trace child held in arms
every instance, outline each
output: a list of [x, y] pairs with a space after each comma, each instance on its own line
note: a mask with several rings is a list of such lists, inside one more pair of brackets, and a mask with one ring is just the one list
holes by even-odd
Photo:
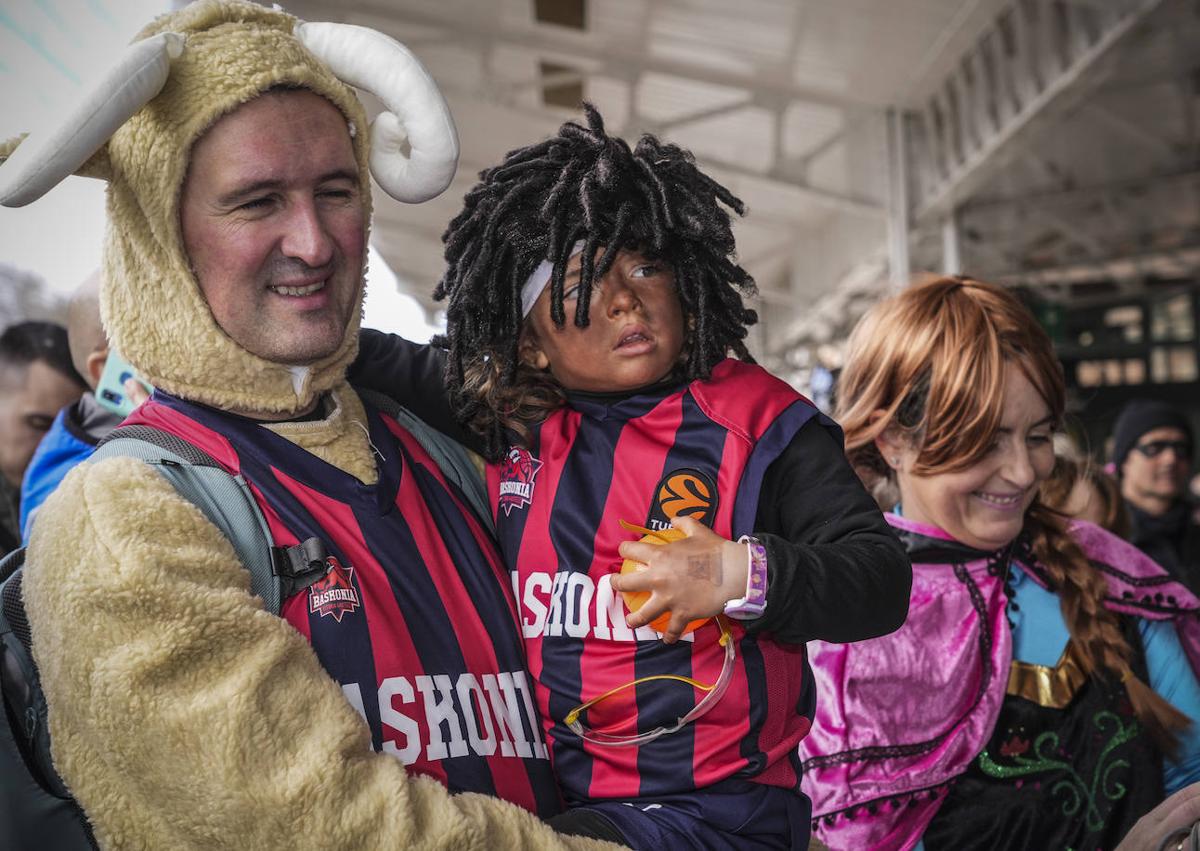
[[[634, 147], [606, 133], [598, 111], [586, 104], [586, 125], [569, 122], [550, 140], [511, 152], [472, 189], [444, 237], [448, 267], [435, 296], [448, 300], [446, 379], [452, 409], [489, 462], [488, 483], [496, 530], [511, 579], [555, 769], [569, 808], [556, 827], [626, 843], [635, 848], [776, 849], [808, 846], [810, 807], [799, 787], [797, 748], [818, 705], [803, 647], [812, 638], [843, 643], [888, 634], [904, 622], [911, 572], [902, 548], [843, 457], [840, 430], [786, 384], [752, 363], [743, 340], [757, 315], [742, 304], [755, 285], [737, 262], [728, 209], [744, 214], [743, 202], [698, 169], [690, 153], [647, 135]], [[356, 375], [384, 389], [403, 388], [415, 372], [413, 350], [394, 337], [366, 336]]]

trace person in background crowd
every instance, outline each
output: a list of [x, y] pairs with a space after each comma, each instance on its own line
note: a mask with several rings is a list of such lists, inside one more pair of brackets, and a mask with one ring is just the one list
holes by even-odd
[[1045, 505], [1069, 517], [1093, 523], [1121, 538], [1129, 539], [1130, 521], [1116, 481], [1088, 457], [1079, 451], [1065, 434], [1059, 434], [1054, 436], [1055, 464], [1050, 476], [1042, 486], [1041, 497]]
[[[304, 23], [277, 9], [235, 0], [203, 0], [163, 16], [144, 29], [85, 107], [45, 137], [29, 136], [20, 145], [98, 135], [66, 151], [94, 152], [86, 169], [106, 175], [108, 226], [100, 307], [111, 344], [158, 390], [128, 419], [207, 452], [227, 473], [243, 477], [277, 554], [299, 545], [313, 581], [285, 593], [278, 617], [266, 610], [228, 539], [152, 467], [132, 457], [77, 464], [41, 507], [28, 550], [22, 592], [48, 711], [54, 766], [86, 814], [101, 849], [273, 849], [456, 848], [602, 849], [605, 843], [557, 834], [538, 818], [562, 807], [534, 706], [510, 584], [485, 525], [482, 486], [457, 472], [471, 466], [464, 453], [377, 397], [365, 398], [346, 382], [362, 311], [373, 174], [391, 195], [416, 203], [440, 193], [453, 177], [458, 148], [452, 119], [435, 83], [403, 46], [375, 30], [332, 23]], [[47, 189], [78, 166], [56, 150], [0, 164], [1, 185]], [[378, 96], [386, 108], [369, 133], [364, 105], [339, 72]]]
[[28, 321], [9, 326], [0, 337], [0, 556], [20, 546], [20, 496], [23, 476], [40, 442], [50, 428], [59, 411], [79, 398], [88, 387], [73, 365], [66, 330], [61, 326], [50, 322]]
[[70, 469], [90, 456], [99, 442], [118, 425], [123, 418], [99, 405], [94, 393], [107, 359], [108, 343], [101, 323], [99, 302], [100, 274], [98, 270], [87, 278], [76, 291], [68, 307], [67, 337], [74, 369], [84, 377], [90, 389], [76, 401], [60, 410], [36, 450], [25, 473], [21, 491], [20, 522], [22, 542], [28, 543], [30, 529], [37, 510]]
[[1156, 400], [1134, 400], [1121, 411], [1114, 426], [1112, 459], [1122, 494], [1132, 520], [1131, 542], [1150, 557], [1162, 565], [1176, 578], [1194, 591], [1200, 591], [1200, 530], [1187, 497], [1194, 449], [1194, 437], [1188, 418], [1172, 405]]
[[1071, 523], [1044, 505], [1038, 491], [1055, 466], [1052, 437], [1064, 414], [1066, 385], [1049, 339], [1030, 312], [1007, 290], [969, 279], [941, 277], [874, 307], [852, 333], [837, 409], [851, 463], [891, 510], [888, 518], [913, 559], [913, 587], [908, 621], [892, 636], [847, 645], [809, 644], [821, 704], [801, 751], [818, 836], [834, 850], [1111, 849], [1166, 795], [1200, 779], [1200, 686], [1195, 675], [1200, 656], [1200, 601], [1130, 544], [1089, 523]]

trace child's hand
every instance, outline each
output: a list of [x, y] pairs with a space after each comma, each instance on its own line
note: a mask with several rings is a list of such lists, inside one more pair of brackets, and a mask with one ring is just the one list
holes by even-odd
[[726, 602], [744, 596], [747, 581], [748, 557], [746, 546], [723, 538], [692, 517], [678, 516], [671, 523], [686, 535], [685, 539], [659, 545], [628, 541], [619, 546], [619, 555], [648, 565], [646, 569], [635, 573], [610, 575], [611, 586], [618, 592], [651, 592], [651, 596], [641, 608], [627, 617], [627, 625], [632, 628], [643, 626], [669, 610], [671, 614], [667, 629], [662, 633], [665, 643], [677, 642], [688, 622], [712, 617], [722, 612]]

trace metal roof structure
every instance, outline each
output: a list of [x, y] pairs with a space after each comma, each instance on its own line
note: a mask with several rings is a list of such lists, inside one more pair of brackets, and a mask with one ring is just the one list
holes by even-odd
[[434, 203], [409, 208], [381, 198], [375, 222], [375, 243], [392, 267], [425, 296], [441, 272], [440, 233], [481, 169], [498, 162], [506, 151], [551, 134], [565, 120], [580, 116], [576, 106], [581, 97], [596, 103], [611, 130], [630, 138], [651, 131], [693, 150], [704, 167], [746, 201], [751, 213], [736, 226], [740, 255], [760, 285], [765, 324], [755, 344], [765, 353], [822, 292], [834, 287], [861, 255], [879, 252], [887, 227], [886, 109], [940, 73], [936, 54], [969, 42], [1003, 5], [999, 0], [905, 0], [898, 2], [759, 0], [494, 0], [297, 0], [286, 7], [307, 20], [335, 20], [375, 27], [411, 46], [446, 92], [459, 127], [464, 154], [452, 189]]
[[924, 266], [939, 252], [951, 267], [969, 268], [991, 279], [1040, 287], [1048, 298], [1071, 299], [1074, 284], [1134, 288], [1150, 278], [1185, 278], [1196, 274], [1200, 236], [1200, 9], [1193, 2], [1123, 1], [1082, 5], [1018, 2], [969, 52], [943, 86], [904, 117], [910, 152], [911, 223], [916, 231], [916, 254]]
[[[402, 40], [421, 58], [448, 96], [460, 131], [463, 158], [452, 188], [433, 202], [409, 208], [378, 193], [372, 243], [432, 316], [431, 291], [443, 268], [440, 235], [480, 170], [500, 161], [506, 151], [552, 134], [587, 98], [599, 107], [610, 129], [630, 139], [651, 131], [692, 150], [703, 167], [748, 203], [749, 215], [735, 225], [741, 260], [758, 281], [761, 322], [750, 343], [756, 354], [782, 375], [801, 376], [822, 346], [836, 348], [865, 306], [916, 270], [949, 270], [1036, 289], [1047, 297], [1070, 303], [1196, 276], [1200, 257], [1200, 6], [1193, 0], [666, 0], [285, 0], [284, 7], [306, 20], [332, 20], [371, 26]], [[0, 22], [0, 33], [21, 74], [6, 95], [12, 114], [22, 113], [81, 75], [69, 63], [83, 43], [73, 22], [114, 29], [117, 21], [100, 0], [70, 14], [71, 0], [23, 0], [29, 8]]]
[[295, 0], [286, 7], [307, 20], [335, 20], [375, 27], [410, 45], [445, 90], [458, 123], [464, 152], [452, 189], [433, 203], [411, 208], [381, 198], [373, 239], [384, 257], [424, 301], [441, 271], [440, 233], [481, 169], [498, 162], [506, 151], [551, 134], [586, 98], [598, 106], [611, 130], [631, 139], [651, 131], [692, 150], [703, 167], [745, 200], [751, 213], [736, 225], [740, 257], [759, 283], [762, 323], [754, 338], [755, 352], [784, 373], [805, 369], [817, 344], [837, 342], [866, 303], [914, 269], [965, 271], [1004, 282], [1036, 285], [1066, 299], [1072, 286], [1110, 279], [1134, 287], [1151, 274], [1193, 275], [1200, 260], [1197, 100], [1200, 86], [1200, 9], [1184, 0], [631, 0]]

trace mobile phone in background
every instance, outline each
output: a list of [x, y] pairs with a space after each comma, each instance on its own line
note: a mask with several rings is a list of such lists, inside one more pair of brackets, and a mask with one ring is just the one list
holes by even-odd
[[130, 378], [136, 379], [152, 391], [152, 387], [140, 379], [133, 367], [114, 349], [110, 349], [95, 392], [97, 400], [103, 407], [121, 416], [128, 416], [134, 409], [135, 405], [128, 397], [124, 388], [125, 381]]

